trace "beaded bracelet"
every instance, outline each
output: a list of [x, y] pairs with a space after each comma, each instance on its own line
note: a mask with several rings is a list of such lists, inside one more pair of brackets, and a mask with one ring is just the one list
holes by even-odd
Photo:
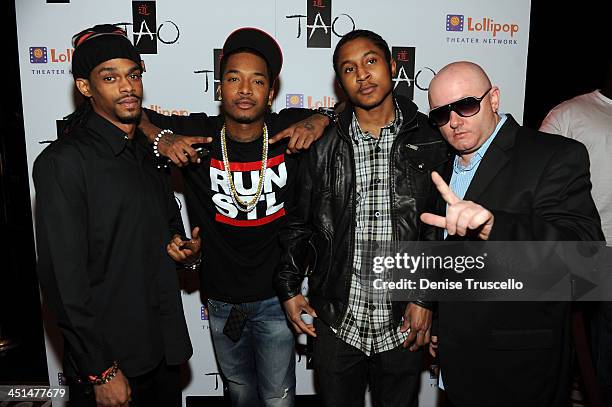
[[114, 361], [112, 366], [107, 369], [99, 376], [90, 375], [88, 378], [89, 383], [96, 385], [101, 385], [105, 384], [109, 382], [116, 376], [118, 369], [118, 362]]
[[160, 156], [159, 150], [158, 147], [159, 142], [164, 135], [165, 134], [173, 134], [173, 131], [169, 129], [162, 129], [156, 136], [153, 143], [153, 149], [155, 156], [159, 158]]

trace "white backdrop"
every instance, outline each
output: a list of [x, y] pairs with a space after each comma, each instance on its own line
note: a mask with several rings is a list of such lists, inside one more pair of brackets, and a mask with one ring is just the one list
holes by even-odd
[[[501, 87], [501, 111], [513, 114], [518, 121], [522, 122], [529, 27], [530, 0], [449, 0], [427, 1], [385, 0], [358, 2], [351, 0], [236, 0], [221, 2], [186, 0], [131, 1], [127, 0], [16, 0], [21, 79], [29, 169], [48, 142], [57, 138], [56, 121], [74, 110], [73, 81], [70, 70], [71, 56], [71, 36], [84, 28], [102, 23], [122, 23], [141, 52], [146, 65], [144, 105], [160, 112], [184, 114], [200, 111], [216, 114], [214, 49], [220, 48], [229, 33], [241, 26], [258, 27], [274, 35], [284, 52], [284, 64], [274, 108], [279, 110], [288, 106], [316, 107], [333, 105], [340, 97], [334, 92], [331, 56], [339, 37], [354, 28], [365, 28], [380, 33], [394, 49], [394, 55], [401, 67], [396, 78], [397, 91], [412, 96], [423, 113], [428, 111], [426, 89], [434, 73], [447, 63], [456, 60], [470, 60], [481, 64], [490, 75], [493, 83]], [[222, 389], [210, 341], [208, 322], [204, 316], [198, 292], [183, 294], [185, 312], [195, 353], [190, 361], [191, 379], [183, 395], [222, 395]], [[61, 379], [61, 365], [53, 321], [46, 320], [50, 385], [58, 385]], [[306, 369], [305, 357], [297, 365], [298, 394], [314, 393], [311, 372]], [[428, 372], [424, 372], [420, 406], [435, 406], [436, 390], [430, 384]], [[36, 195], [30, 182], [33, 201]]]

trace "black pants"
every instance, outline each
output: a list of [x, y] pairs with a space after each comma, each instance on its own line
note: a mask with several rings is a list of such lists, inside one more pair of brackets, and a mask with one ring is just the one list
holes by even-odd
[[339, 339], [327, 325], [316, 318], [314, 322], [317, 335], [314, 341], [313, 358], [315, 374], [317, 380], [318, 392], [325, 407], [358, 407], [364, 405], [366, 387], [369, 381], [374, 407], [416, 407], [418, 403], [418, 396], [422, 364], [424, 355], [422, 350], [413, 352], [400, 346], [388, 351], [368, 356], [361, 351]]
[[[130, 406], [141, 407], [157, 406], [172, 407], [180, 407], [182, 403], [181, 397], [180, 372], [179, 366], [168, 366], [164, 361], [153, 370], [143, 375], [134, 377], [128, 377], [131, 390], [131, 399]], [[87, 384], [74, 384], [69, 387], [70, 395], [70, 407], [96, 407], [95, 394], [91, 385]]]

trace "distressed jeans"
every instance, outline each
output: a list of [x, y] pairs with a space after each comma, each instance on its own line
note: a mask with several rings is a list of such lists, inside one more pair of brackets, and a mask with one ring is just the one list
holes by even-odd
[[[208, 300], [209, 320], [216, 358], [229, 391], [232, 407], [264, 406], [269, 407], [293, 407], [295, 403], [295, 389], [296, 385], [295, 372], [294, 336], [287, 323], [283, 309], [277, 297], [273, 297], [265, 300], [238, 304], [232, 304], [210, 299]], [[248, 315], [246, 324], [238, 342], [233, 341], [222, 332], [232, 306], [237, 306]]]

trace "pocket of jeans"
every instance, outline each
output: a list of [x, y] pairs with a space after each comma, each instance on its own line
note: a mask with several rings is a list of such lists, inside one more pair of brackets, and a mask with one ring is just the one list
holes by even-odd
[[214, 311], [219, 311], [223, 309], [224, 308], [231, 307], [231, 304], [230, 304], [220, 301], [212, 299], [208, 299], [207, 301], [209, 309], [210, 311], [211, 307]]

